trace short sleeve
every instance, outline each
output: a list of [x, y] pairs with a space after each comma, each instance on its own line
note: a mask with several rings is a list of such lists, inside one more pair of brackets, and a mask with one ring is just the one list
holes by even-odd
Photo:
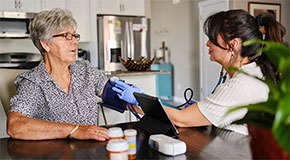
[[[202, 114], [214, 125], [218, 127], [223, 127], [228, 125], [232, 122], [239, 119], [243, 118], [246, 114], [247, 113], [247, 109], [241, 109], [226, 115], [227, 111], [231, 108], [232, 108], [244, 105], [248, 105], [249, 99], [248, 95], [247, 94], [247, 87], [241, 82], [237, 80], [232, 79], [227, 82], [219, 86], [214, 93], [204, 99], [197, 104]], [[235, 128], [237, 128], [236, 125]]]
[[97, 70], [95, 67], [93, 70], [93, 78], [96, 90], [96, 95], [100, 96], [100, 94], [103, 88], [108, 80], [108, 77], [106, 76], [104, 71]]
[[35, 115], [34, 114], [38, 112], [37, 109], [41, 104], [45, 100], [43, 100], [42, 96], [38, 96], [41, 94], [41, 90], [39, 86], [32, 82], [26, 79], [23, 79], [23, 80], [19, 82], [16, 85], [17, 90], [16, 95], [13, 96], [10, 101], [10, 108], [9, 112], [18, 112], [24, 114], [29, 117], [33, 117]]

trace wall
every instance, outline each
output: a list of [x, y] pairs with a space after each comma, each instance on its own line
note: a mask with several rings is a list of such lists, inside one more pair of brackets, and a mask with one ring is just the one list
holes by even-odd
[[[182, 103], [183, 101], [183, 92], [187, 87], [191, 87], [195, 93], [194, 98], [198, 100], [199, 96], [198, 89], [199, 91], [199, 52], [198, 54], [199, 46], [199, 40], [198, 36], [199, 30], [198, 26], [199, 22], [198, 17], [198, 3], [205, 0], [180, 0], [178, 4], [173, 4], [171, 0], [151, 0], [151, 45], [152, 53], [161, 46], [162, 41], [165, 41], [167, 47], [168, 47], [171, 54], [171, 62], [174, 67], [173, 75], [174, 101]], [[281, 3], [282, 8], [281, 19], [282, 23], [286, 28], [288, 33], [286, 36], [286, 40], [290, 43], [290, 30], [289, 17], [290, 13], [289, 9], [290, 7], [289, 0], [230, 0], [229, 8], [248, 10], [248, 1], [275, 3]]]
[[236, 9], [241, 9], [248, 10], [248, 2], [253, 2], [270, 3], [276, 3], [281, 4], [281, 24], [286, 27], [287, 32], [285, 38], [286, 41], [290, 42], [290, 17], [289, 19], [290, 11], [290, 1], [288, 0], [232, 0], [233, 2], [233, 8]]
[[165, 41], [165, 45], [169, 48], [169, 51], [171, 55], [171, 62], [173, 65], [173, 77], [174, 101], [180, 102], [184, 102], [183, 97], [183, 93], [186, 88], [189, 87], [193, 89], [195, 93], [194, 97], [197, 98], [199, 97], [198, 90], [199, 81], [198, 74], [199, 69], [198, 66], [198, 27], [198, 16], [197, 0], [181, 0], [178, 4], [173, 4], [171, 0], [152, 0], [151, 3], [151, 45], [152, 53], [161, 46], [162, 41]]

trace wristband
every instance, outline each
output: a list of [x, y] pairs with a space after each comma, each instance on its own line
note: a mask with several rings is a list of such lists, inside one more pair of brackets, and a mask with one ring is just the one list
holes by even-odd
[[79, 128], [79, 124], [77, 124], [73, 130], [69, 133], [68, 137], [71, 138], [71, 135]]

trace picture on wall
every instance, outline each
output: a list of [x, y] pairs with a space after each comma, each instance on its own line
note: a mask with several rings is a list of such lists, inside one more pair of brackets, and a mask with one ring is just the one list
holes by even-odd
[[273, 16], [277, 21], [281, 23], [281, 4], [273, 3], [264, 3], [252, 2], [248, 2], [248, 10], [250, 14], [256, 17], [257, 16], [261, 14], [267, 14], [269, 16]]

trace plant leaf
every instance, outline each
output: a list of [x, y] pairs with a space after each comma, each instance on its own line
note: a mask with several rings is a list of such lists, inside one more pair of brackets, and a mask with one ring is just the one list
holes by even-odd
[[272, 107], [276, 105], [278, 105], [273, 101], [266, 101], [268, 102], [264, 102], [255, 104], [251, 104], [247, 106], [241, 106], [229, 109], [226, 114], [228, 114], [235, 111], [243, 108], [247, 108], [249, 113], [251, 111], [263, 112], [273, 115], [275, 114], [276, 110], [277, 109]]
[[279, 100], [280, 94], [280, 90], [279, 86], [272, 81], [273, 80], [267, 79], [263, 81], [268, 85], [268, 86], [270, 90], [270, 96], [272, 96], [274, 100]]
[[290, 153], [289, 146], [290, 141], [289, 137], [290, 129], [289, 119], [290, 115], [290, 91], [287, 93], [282, 97], [278, 106], [274, 121], [272, 130], [274, 134], [274, 136], [279, 145], [285, 150], [286, 150], [288, 154]]
[[[260, 103], [256, 105], [243, 106], [228, 110], [228, 113], [232, 112], [238, 109], [244, 108], [248, 108], [248, 112], [244, 118], [238, 121], [233, 122], [236, 123], [244, 123], [251, 124], [265, 128], [271, 126], [272, 131], [276, 140], [281, 147], [290, 155], [290, 99], [290, 48], [280, 43], [273, 42], [267, 41], [266, 42], [256, 39], [243, 42], [244, 46], [254, 44], [252, 43], [264, 44], [264, 48], [262, 48], [262, 54], [266, 54], [269, 59], [276, 65], [278, 70], [280, 79], [278, 83], [274, 83], [271, 79], [260, 80], [266, 83], [270, 90], [268, 101], [263, 103]], [[236, 69], [232, 69], [238, 72], [242, 72]], [[256, 50], [261, 52], [261, 49]], [[262, 116], [263, 114], [268, 116]]]
[[288, 158], [290, 155], [290, 146], [289, 148], [290, 139], [289, 135], [290, 127], [289, 125], [285, 126], [281, 126], [281, 125], [277, 127], [273, 133], [274, 133], [274, 137], [280, 147], [284, 149], [288, 154]]
[[279, 83], [280, 89], [284, 95], [285, 93], [290, 91], [290, 73], [286, 75], [283, 75], [283, 76], [280, 81]]
[[281, 96], [280, 104], [279, 102], [278, 107], [275, 115], [275, 119], [273, 125], [273, 130], [274, 130], [280, 125], [286, 125], [286, 123], [287, 119], [290, 114], [290, 91], [287, 93], [282, 97]]

